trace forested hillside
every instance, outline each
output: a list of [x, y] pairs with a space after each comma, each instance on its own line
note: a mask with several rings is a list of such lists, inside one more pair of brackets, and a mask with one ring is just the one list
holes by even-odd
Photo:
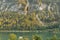
[[9, 1], [5, 0], [0, 0], [0, 30], [41, 30], [50, 29], [59, 28], [60, 26], [60, 11], [59, 13], [60, 9], [59, 6], [60, 8], [59, 4], [59, 0], [58, 0], [55, 2], [51, 0], [50, 1], [48, 0], [47, 1], [43, 0], [17, 0], [19, 1], [15, 0], [7, 0]]

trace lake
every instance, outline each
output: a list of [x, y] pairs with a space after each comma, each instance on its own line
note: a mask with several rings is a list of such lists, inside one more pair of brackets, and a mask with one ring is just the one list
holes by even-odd
[[31, 39], [30, 40], [32, 39], [32, 36], [36, 34], [41, 36], [43, 39], [44, 40], [48, 39], [46, 38], [51, 38], [55, 33], [59, 39], [60, 37], [60, 32], [56, 33], [50, 32], [0, 32], [0, 40], [8, 40], [9, 38], [9, 34], [13, 33], [17, 35], [17, 39], [19, 36], [24, 36], [22, 37], [27, 36], [29, 36], [27, 37]]

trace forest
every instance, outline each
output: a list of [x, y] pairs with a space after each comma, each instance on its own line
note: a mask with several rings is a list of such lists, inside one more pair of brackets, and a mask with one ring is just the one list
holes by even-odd
[[[44, 4], [44, 2], [42, 2], [43, 0], [37, 0], [37, 1], [36, 0], [35, 1], [33, 0], [32, 4], [29, 3], [29, 1], [26, 0], [19, 0], [17, 1], [18, 5], [16, 6], [18, 8], [18, 10], [17, 9], [16, 10], [14, 9], [14, 6], [11, 7], [11, 10], [10, 10], [9, 6], [6, 7], [2, 4], [4, 7], [1, 6], [1, 9], [0, 9], [1, 11], [0, 11], [0, 30], [45, 30], [45, 29], [55, 29], [55, 28], [60, 28], [60, 12], [59, 12], [59, 7], [57, 3], [54, 2], [53, 3], [51, 2], [51, 3], [46, 3]], [[5, 1], [2, 2], [5, 3]], [[35, 2], [36, 4], [34, 4]], [[14, 9], [14, 10], [13, 9]], [[14, 10], [15, 10], [15, 11]]]

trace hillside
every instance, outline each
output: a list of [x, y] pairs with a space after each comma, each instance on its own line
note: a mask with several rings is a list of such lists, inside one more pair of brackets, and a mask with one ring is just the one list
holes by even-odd
[[[2, 0], [0, 0], [1, 3], [0, 3], [0, 30], [45, 30], [45, 29], [54, 29], [54, 28], [59, 28], [60, 27], [60, 12], [59, 11], [60, 11], [60, 9], [59, 9], [59, 2], [58, 1], [60, 0], [57, 0], [56, 2], [51, 2], [51, 1], [48, 2], [48, 1], [47, 2], [44, 2], [43, 0], [42, 1], [36, 1], [36, 0], [34, 1], [34, 0], [31, 1], [32, 0], [24, 1], [24, 0], [22, 1], [21, 0], [17, 1], [16, 0], [14, 1], [14, 0], [8, 0], [8, 1], [7, 0], [4, 0], [2, 1]], [[50, 3], [49, 2], [50, 2]], [[58, 2], [58, 3], [57, 2]]]

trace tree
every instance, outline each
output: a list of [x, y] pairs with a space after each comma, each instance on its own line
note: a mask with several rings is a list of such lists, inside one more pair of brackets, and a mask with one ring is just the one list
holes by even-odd
[[36, 35], [34, 35], [33, 38], [33, 40], [42, 40], [42, 38], [40, 36]]
[[51, 39], [52, 40], [57, 40], [57, 38], [55, 34]]
[[14, 34], [10, 34], [9, 36], [10, 38], [8, 39], [13, 40], [17, 40], [17, 36]]
[[29, 38], [27, 37], [25, 37], [24, 40], [29, 40]]

